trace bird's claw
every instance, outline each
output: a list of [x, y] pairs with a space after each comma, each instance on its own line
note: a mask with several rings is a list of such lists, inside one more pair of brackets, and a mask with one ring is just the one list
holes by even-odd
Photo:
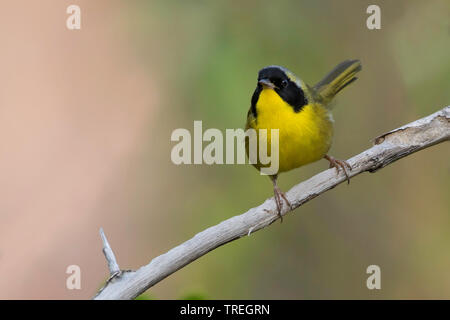
[[325, 156], [325, 157], [330, 163], [329, 168], [336, 168], [337, 174], [339, 174], [340, 170], [341, 169], [342, 169], [346, 177], [348, 184], [350, 183], [350, 178], [347, 172], [346, 167], [350, 172], [352, 169], [352, 168], [349, 163], [344, 160], [335, 159], [334, 157], [329, 156]]
[[274, 187], [274, 199], [277, 206], [278, 217], [279, 215], [281, 223], [283, 220], [282, 214], [281, 214], [283, 206], [283, 202], [282, 199], [284, 200], [290, 209], [291, 210], [293, 210], [293, 207], [287, 198], [284, 192], [281, 191], [278, 187]]

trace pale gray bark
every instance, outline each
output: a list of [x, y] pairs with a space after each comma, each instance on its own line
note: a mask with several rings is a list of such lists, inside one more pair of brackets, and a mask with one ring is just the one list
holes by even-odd
[[[253, 208], [242, 214], [226, 220], [197, 234], [192, 238], [167, 252], [155, 258], [148, 264], [135, 271], [120, 272], [113, 276], [94, 298], [99, 299], [133, 299], [166, 277], [212, 250], [224, 244], [257, 231], [271, 224], [278, 219], [277, 210], [274, 200], [270, 198], [258, 207]], [[348, 160], [348, 163], [353, 167], [348, 176], [352, 177], [367, 171], [374, 172], [388, 165], [397, 160], [420, 150], [450, 139], [450, 106], [427, 117], [418, 120], [384, 134], [376, 138], [373, 146]], [[298, 184], [285, 194], [295, 209], [296, 208], [319, 195], [345, 181], [346, 177], [342, 171], [337, 176], [335, 168], [324, 171]], [[290, 210], [284, 205], [282, 215], [287, 214]]]
[[106, 237], [104, 233], [103, 228], [100, 228], [100, 234], [103, 244], [103, 252], [107, 261], [109, 272], [110, 270], [110, 277], [114, 277], [117, 274], [121, 272], [121, 271], [117, 262], [114, 254]]

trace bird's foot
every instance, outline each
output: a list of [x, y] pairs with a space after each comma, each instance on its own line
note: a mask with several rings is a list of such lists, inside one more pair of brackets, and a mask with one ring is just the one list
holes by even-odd
[[275, 186], [274, 189], [274, 199], [276, 203], [277, 207], [278, 215], [280, 218], [281, 223], [283, 220], [282, 214], [281, 213], [283, 205], [283, 203], [282, 199], [283, 199], [291, 210], [293, 210], [293, 208], [291, 204], [287, 198], [284, 192], [281, 191], [278, 187], [279, 186]]
[[340, 170], [341, 169], [342, 169], [346, 177], [348, 184], [350, 183], [350, 178], [347, 172], [346, 167], [350, 172], [352, 168], [349, 163], [343, 160], [335, 159], [335, 158], [331, 156], [325, 155], [324, 158], [330, 162], [330, 164], [329, 168], [336, 168], [337, 174], [339, 174]]

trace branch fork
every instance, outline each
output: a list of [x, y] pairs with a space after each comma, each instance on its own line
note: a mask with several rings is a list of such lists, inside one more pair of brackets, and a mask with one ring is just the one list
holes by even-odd
[[98, 296], [103, 290], [105, 288], [112, 282], [116, 280], [119, 280], [124, 273], [133, 272], [132, 270], [122, 270], [120, 269], [113, 251], [103, 230], [101, 227], [99, 231], [103, 246], [102, 250], [107, 261], [108, 267], [110, 274], [110, 276], [103, 287], [99, 291], [96, 296]]

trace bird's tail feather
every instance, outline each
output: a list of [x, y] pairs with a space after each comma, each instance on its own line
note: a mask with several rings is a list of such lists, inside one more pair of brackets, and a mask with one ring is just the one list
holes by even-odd
[[361, 64], [359, 60], [346, 60], [339, 64], [335, 68], [313, 87], [317, 95], [326, 103], [330, 102], [336, 94], [348, 85], [357, 79], [354, 75], [362, 69]]

